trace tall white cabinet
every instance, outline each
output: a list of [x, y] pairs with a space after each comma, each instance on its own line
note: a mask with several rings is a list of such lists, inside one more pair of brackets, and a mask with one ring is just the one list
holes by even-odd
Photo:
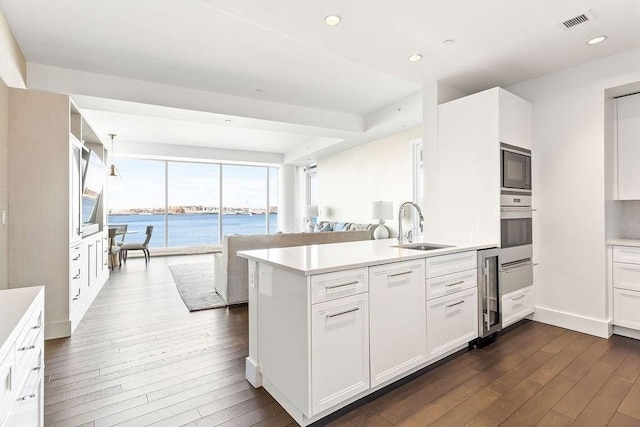
[[90, 145], [104, 160], [104, 148], [81, 116], [69, 96], [28, 90], [10, 89], [9, 114], [9, 159], [8, 178], [10, 187], [8, 220], [9, 240], [9, 287], [14, 288], [42, 285], [46, 288], [45, 339], [69, 336], [75, 328], [108, 277], [105, 217], [104, 211], [100, 208], [98, 218], [100, 225], [98, 233], [83, 237], [81, 229], [81, 167], [82, 145]]
[[436, 167], [426, 168], [427, 179], [435, 184], [432, 190], [425, 195], [426, 205], [431, 207], [425, 213], [425, 234], [431, 238], [443, 238], [470, 241], [500, 241], [500, 142], [531, 150], [532, 118], [531, 103], [501, 88], [491, 89], [438, 105], [438, 139], [428, 151], [438, 156], [432, 163]]
[[615, 152], [614, 198], [618, 200], [640, 200], [640, 160], [640, 93], [615, 99]]

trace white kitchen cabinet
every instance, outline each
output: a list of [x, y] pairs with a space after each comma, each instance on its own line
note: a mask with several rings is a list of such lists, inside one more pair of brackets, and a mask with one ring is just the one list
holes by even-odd
[[411, 261], [399, 262], [369, 268], [370, 338], [371, 387], [373, 387], [392, 379], [411, 369], [427, 361], [426, 336], [425, 291], [425, 268], [424, 259]]
[[615, 99], [615, 122], [614, 127], [615, 137], [614, 144], [615, 148], [614, 165], [614, 198], [620, 200], [640, 200], [640, 169], [638, 165], [640, 161], [640, 94], [636, 94]]
[[503, 295], [501, 300], [502, 304], [502, 327], [504, 328], [524, 318], [528, 315], [534, 312], [535, 308], [534, 303], [534, 295], [533, 286], [529, 286]]
[[613, 303], [613, 325], [640, 331], [640, 247], [630, 246], [613, 246], [610, 270], [612, 271]]
[[360, 268], [322, 274], [311, 276], [312, 303], [316, 303], [330, 300], [346, 296], [358, 294], [364, 292], [368, 292], [368, 272], [367, 268]]
[[44, 379], [43, 371], [44, 345], [44, 287], [31, 287], [27, 288], [13, 289], [0, 291], [0, 311], [2, 318], [0, 325], [0, 427], [29, 427], [43, 426], [44, 395], [43, 391]]
[[614, 302], [614, 315], [613, 317], [614, 325], [620, 326], [640, 331], [640, 292], [623, 289], [613, 289]]
[[531, 150], [531, 104], [525, 100], [500, 88], [496, 87], [438, 105], [438, 138], [425, 147], [425, 151], [432, 154], [429, 163], [430, 167], [425, 168], [426, 181], [435, 183], [433, 188], [425, 193], [425, 220], [428, 238], [437, 238], [484, 242], [501, 242], [500, 215], [501, 168], [500, 147], [502, 143]]
[[467, 344], [478, 336], [478, 329], [477, 325], [478, 313], [477, 288], [466, 289], [453, 294], [427, 301], [426, 307], [427, 323], [427, 348], [430, 359], [436, 358], [450, 351], [459, 349], [459, 347]]
[[505, 90], [499, 90], [498, 93], [499, 100], [498, 107], [499, 138], [500, 142], [531, 150], [532, 148], [532, 113], [531, 104], [527, 101]]
[[365, 293], [324, 302], [313, 305], [311, 317], [312, 335], [311, 385], [312, 415], [317, 414], [369, 388], [369, 328], [368, 295]]
[[[12, 167], [8, 171], [9, 186], [12, 190], [9, 194], [9, 211], [8, 234], [9, 243], [8, 262], [11, 267], [8, 274], [9, 287], [26, 287], [43, 284], [47, 289], [46, 298], [46, 339], [70, 336], [97, 292], [86, 293], [90, 273], [94, 273], [93, 287], [97, 290], [106, 282], [108, 272], [100, 274], [96, 281], [97, 264], [90, 271], [90, 257], [82, 251], [81, 278], [75, 279], [79, 269], [75, 262], [78, 245], [84, 245], [86, 239], [102, 239], [102, 234], [82, 237], [81, 198], [82, 175], [81, 170], [82, 146], [89, 146], [104, 158], [104, 148], [96, 136], [86, 124], [68, 95], [10, 88], [8, 131], [8, 160]], [[105, 225], [105, 210], [100, 208], [96, 222]]]

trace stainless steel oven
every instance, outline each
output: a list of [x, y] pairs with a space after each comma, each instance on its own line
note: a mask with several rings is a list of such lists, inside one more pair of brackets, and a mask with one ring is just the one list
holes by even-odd
[[534, 210], [529, 206], [516, 207], [512, 206], [502, 206], [500, 220], [500, 244], [501, 248], [511, 248], [521, 246], [532, 246], [532, 214]]
[[502, 192], [515, 191], [525, 195], [531, 193], [531, 151], [526, 149], [502, 143], [500, 144], [501, 172], [501, 182]]

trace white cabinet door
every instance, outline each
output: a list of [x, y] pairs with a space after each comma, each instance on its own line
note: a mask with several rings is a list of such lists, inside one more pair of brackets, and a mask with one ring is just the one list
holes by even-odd
[[427, 361], [426, 348], [425, 273], [424, 259], [383, 265], [369, 268], [370, 328], [371, 386], [374, 387], [403, 373], [410, 369]]
[[427, 302], [427, 346], [429, 358], [432, 359], [468, 343], [478, 337], [478, 314], [477, 289], [473, 288], [435, 299]]
[[640, 169], [637, 164], [640, 164], [640, 94], [637, 94], [616, 99], [616, 139], [615, 143], [617, 150], [617, 186], [616, 199], [623, 200], [640, 200]]
[[503, 89], [499, 89], [499, 141], [505, 143], [527, 149], [531, 149], [532, 122], [532, 113], [531, 104], [527, 101]]
[[368, 296], [366, 293], [312, 305], [312, 350], [311, 355], [312, 415], [315, 415], [369, 388], [369, 329]]
[[614, 289], [614, 324], [616, 325], [638, 330], [640, 330], [640, 292], [621, 289]]
[[526, 316], [534, 312], [534, 299], [533, 286], [529, 286], [509, 293], [502, 296], [502, 305], [503, 309], [502, 316], [502, 327], [504, 328], [522, 319]]

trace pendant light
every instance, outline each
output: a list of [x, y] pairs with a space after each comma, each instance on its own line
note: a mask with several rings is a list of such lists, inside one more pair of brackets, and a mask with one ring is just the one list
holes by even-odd
[[111, 164], [109, 165], [108, 178], [108, 187], [112, 190], [117, 190], [121, 188], [122, 181], [122, 177], [115, 165], [114, 160], [115, 151], [114, 150], [114, 139], [116, 136], [116, 134], [108, 134], [111, 140], [111, 154], [110, 152]]

